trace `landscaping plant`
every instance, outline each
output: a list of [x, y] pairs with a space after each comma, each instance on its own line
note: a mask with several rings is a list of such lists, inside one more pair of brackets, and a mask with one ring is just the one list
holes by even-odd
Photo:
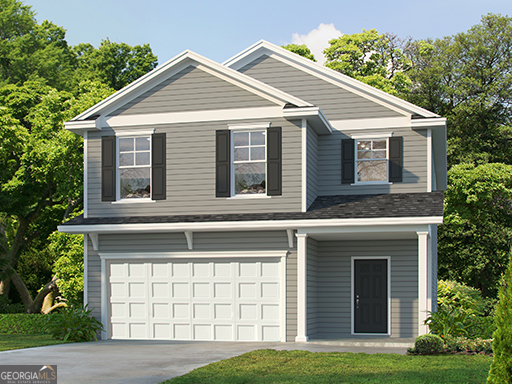
[[49, 319], [46, 325], [46, 330], [51, 333], [54, 339], [66, 341], [72, 341], [81, 342], [97, 340], [97, 333], [104, 330], [102, 323], [93, 317], [91, 315], [92, 310], [87, 309], [87, 306], [83, 307], [78, 307], [70, 306], [61, 309], [59, 313], [53, 314]]
[[498, 329], [494, 332], [493, 352], [494, 356], [487, 381], [488, 384], [512, 383], [512, 252], [511, 252], [507, 269], [502, 282], [502, 286], [499, 295], [500, 299], [496, 309], [495, 321]]
[[440, 353], [444, 351], [444, 346], [443, 339], [437, 335], [429, 334], [419, 335], [415, 340], [415, 344], [413, 349], [407, 351], [411, 353], [426, 355]]

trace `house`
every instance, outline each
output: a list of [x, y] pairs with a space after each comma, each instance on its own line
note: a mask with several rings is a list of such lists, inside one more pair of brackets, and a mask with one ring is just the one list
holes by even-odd
[[437, 228], [443, 218], [443, 191], [446, 187], [446, 120], [434, 114], [262, 40], [221, 65], [187, 50], [65, 124], [65, 128], [84, 137], [84, 214], [58, 227], [61, 232], [84, 234], [85, 301], [105, 326], [104, 339], [130, 339], [289, 341], [369, 337], [388, 339], [409, 338], [428, 332], [423, 321], [436, 304]]

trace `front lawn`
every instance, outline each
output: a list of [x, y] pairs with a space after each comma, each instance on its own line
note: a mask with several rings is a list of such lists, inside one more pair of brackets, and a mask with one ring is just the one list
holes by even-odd
[[54, 340], [51, 335], [47, 334], [10, 334], [0, 333], [0, 351], [4, 351], [9, 350], [26, 348], [44, 346], [48, 345], [61, 344], [66, 343], [59, 340]]
[[161, 384], [191, 384], [206, 383], [213, 384], [224, 383], [228, 384], [243, 383], [259, 384], [264, 383], [372, 383], [376, 384], [389, 383], [426, 383], [484, 383], [487, 377], [492, 358], [484, 355], [446, 355], [424, 356], [406, 356], [394, 354], [336, 353], [314, 353], [306, 351], [290, 351], [258, 350], [202, 367], [182, 376], [164, 382]]

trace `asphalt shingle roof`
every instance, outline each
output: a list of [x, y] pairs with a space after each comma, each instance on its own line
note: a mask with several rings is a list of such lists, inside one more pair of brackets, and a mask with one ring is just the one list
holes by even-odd
[[214, 222], [237, 221], [268, 221], [291, 220], [338, 219], [371, 218], [425, 217], [443, 216], [443, 203], [444, 193], [440, 191], [426, 193], [405, 193], [370, 195], [354, 195], [320, 196], [315, 200], [307, 212], [261, 213], [233, 214], [176, 215], [124, 217], [111, 217], [89, 218], [77, 217], [63, 224], [64, 226], [83, 225], [114, 224], [172, 223]]

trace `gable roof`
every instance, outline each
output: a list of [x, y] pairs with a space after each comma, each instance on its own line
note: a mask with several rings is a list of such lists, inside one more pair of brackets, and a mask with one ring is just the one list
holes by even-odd
[[302, 71], [306, 72], [329, 83], [354, 93], [386, 107], [402, 113], [424, 118], [437, 118], [441, 116], [380, 90], [319, 64], [271, 43], [262, 40], [224, 62], [223, 65], [238, 70], [263, 55], [271, 57], [287, 64]]
[[191, 66], [196, 67], [209, 74], [243, 89], [262, 98], [266, 99], [281, 107], [292, 104], [297, 107], [312, 107], [312, 104], [241, 73], [191, 51], [187, 50], [180, 54], [108, 97], [66, 123], [66, 128], [79, 131], [96, 125], [96, 129], [100, 129], [101, 122], [95, 123], [99, 116], [105, 116], [156, 86], [170, 77]]

